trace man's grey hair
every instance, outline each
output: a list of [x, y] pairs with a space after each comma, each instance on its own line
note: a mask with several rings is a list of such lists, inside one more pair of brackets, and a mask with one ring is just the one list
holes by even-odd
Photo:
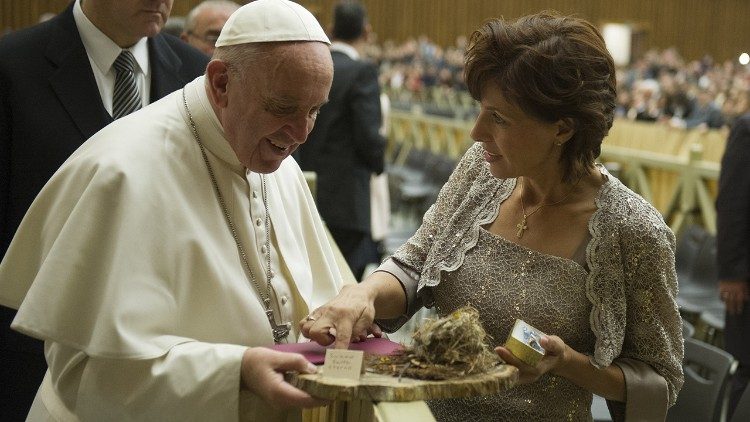
[[278, 46], [291, 44], [306, 43], [310, 41], [282, 41], [278, 42], [269, 42], [247, 43], [217, 47], [213, 52], [212, 60], [220, 60], [226, 63], [230, 73], [238, 76], [244, 81], [248, 72], [261, 66], [275, 66], [276, 61], [270, 59], [277, 59], [285, 54], [275, 48], [280, 47]]
[[224, 61], [231, 72], [239, 76], [243, 80], [247, 71], [262, 62], [270, 56], [270, 51], [273, 43], [246, 43], [244, 44], [217, 47], [214, 51], [212, 58]]
[[185, 31], [194, 31], [196, 24], [196, 18], [202, 11], [211, 9], [216, 10], [225, 11], [232, 13], [237, 10], [240, 6], [238, 3], [228, 0], [204, 0], [191, 10], [186, 17], [184, 28]]

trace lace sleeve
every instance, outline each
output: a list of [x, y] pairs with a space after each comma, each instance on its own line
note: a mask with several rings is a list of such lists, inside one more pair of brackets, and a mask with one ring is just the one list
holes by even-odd
[[422, 224], [412, 237], [394, 253], [393, 258], [413, 270], [418, 274], [422, 273], [423, 266], [431, 247], [435, 244], [435, 241], [447, 227], [447, 223], [463, 201], [480, 172], [484, 169], [481, 164], [481, 146], [475, 143], [464, 155], [446, 183], [441, 189], [435, 202], [424, 215]]
[[[660, 220], [660, 216], [653, 216], [651, 221], [637, 229], [627, 230], [636, 233], [632, 239], [622, 239], [625, 271], [625, 289], [627, 306], [626, 317], [627, 321], [622, 351], [618, 358], [631, 358], [648, 364], [666, 381], [670, 406], [674, 403], [683, 383], [682, 361], [683, 355], [683, 343], [681, 331], [681, 321], [676, 303], [677, 283], [674, 264], [675, 238], [671, 230]], [[638, 404], [628, 402], [628, 407]]]

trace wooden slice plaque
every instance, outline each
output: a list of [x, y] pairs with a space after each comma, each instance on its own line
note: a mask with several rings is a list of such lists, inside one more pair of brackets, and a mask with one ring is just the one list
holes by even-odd
[[360, 400], [398, 402], [478, 396], [495, 394], [512, 387], [516, 383], [518, 376], [518, 369], [509, 365], [500, 365], [490, 372], [447, 380], [422, 380], [404, 377], [399, 380], [398, 377], [367, 372], [362, 375], [359, 380], [327, 377], [321, 374], [289, 374], [286, 381], [318, 398], [343, 401]]

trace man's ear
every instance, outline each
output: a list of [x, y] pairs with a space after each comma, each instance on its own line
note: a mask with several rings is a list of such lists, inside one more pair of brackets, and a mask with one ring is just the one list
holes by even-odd
[[555, 143], [559, 145], [563, 144], [568, 141], [572, 138], [576, 131], [575, 126], [575, 121], [570, 118], [564, 118], [559, 120], [555, 123], [557, 127], [557, 132], [555, 136]]
[[216, 107], [225, 108], [229, 102], [228, 95], [229, 71], [227, 63], [222, 60], [214, 59], [209, 62], [206, 69], [206, 81], [210, 98], [212, 102]]

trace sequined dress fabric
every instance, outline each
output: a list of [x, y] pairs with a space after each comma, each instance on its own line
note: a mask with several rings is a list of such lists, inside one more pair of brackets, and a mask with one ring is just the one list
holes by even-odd
[[[677, 283], [674, 265], [675, 237], [655, 208], [609, 174], [595, 198], [596, 209], [589, 221], [590, 240], [586, 248], [585, 271], [579, 263], [529, 250], [492, 234], [483, 229], [497, 217], [499, 208], [515, 187], [515, 179], [497, 179], [491, 175], [483, 158], [481, 145], [475, 144], [467, 152], [427, 213], [417, 233], [391, 257], [394, 262], [412, 274], [419, 293], [409, 299], [408, 312], [395, 323], [402, 323], [422, 306], [436, 306], [442, 314], [470, 302], [479, 309], [485, 326], [497, 344], [504, 342], [515, 318], [521, 318], [543, 331], [557, 335], [580, 352], [589, 355], [591, 364], [599, 368], [608, 366], [620, 358], [635, 359], [645, 364], [666, 380], [670, 404], [674, 402], [683, 382], [681, 363], [683, 352], [680, 318], [676, 303]], [[509, 420], [568, 420], [587, 420], [589, 397], [562, 378], [548, 377], [527, 387], [520, 386], [483, 408], [476, 402], [454, 403], [449, 406], [433, 405], [446, 420], [500, 420], [509, 410], [521, 412]]]
[[[586, 299], [585, 280], [587, 273], [581, 265], [573, 261], [536, 252], [508, 241], [481, 228], [476, 246], [466, 252], [463, 265], [456, 270], [443, 274], [441, 283], [432, 289], [437, 311], [442, 316], [469, 303], [478, 309], [481, 322], [491, 337], [491, 347], [503, 344], [517, 317], [546, 333], [558, 335], [577, 351], [588, 354], [593, 353], [595, 338], [587, 323], [592, 304]], [[498, 395], [467, 399], [437, 400], [428, 403], [433, 414], [441, 421], [495, 420], [500, 421], [531, 421], [544, 420], [567, 421], [590, 421], [591, 394], [564, 378], [546, 374], [535, 383], [517, 386]]]

